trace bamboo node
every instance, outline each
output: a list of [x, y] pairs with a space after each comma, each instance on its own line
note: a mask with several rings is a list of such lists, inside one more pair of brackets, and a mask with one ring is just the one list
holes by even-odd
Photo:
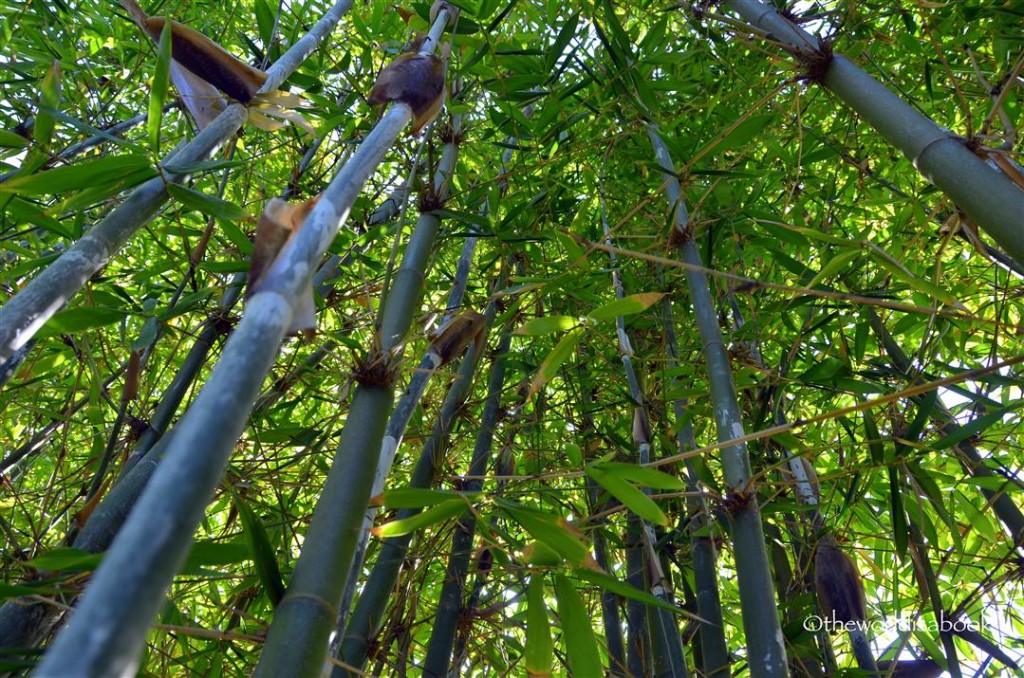
[[393, 362], [375, 346], [371, 353], [356, 359], [356, 366], [352, 377], [357, 383], [368, 386], [390, 386], [396, 379], [398, 372], [397, 360]]
[[733, 515], [747, 508], [755, 501], [756, 493], [748, 487], [731, 489], [721, 500], [721, 504], [723, 508], [729, 515]]
[[694, 224], [692, 218], [683, 226], [675, 225], [671, 230], [669, 236], [669, 245], [673, 248], [679, 248], [694, 239]]
[[792, 54], [804, 68], [804, 72], [798, 76], [799, 80], [821, 84], [834, 57], [831, 41], [819, 39], [817, 50], [808, 50], [797, 48], [789, 48]]

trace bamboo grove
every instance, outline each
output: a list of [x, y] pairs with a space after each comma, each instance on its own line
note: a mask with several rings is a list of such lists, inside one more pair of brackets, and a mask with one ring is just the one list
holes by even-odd
[[0, 107], [0, 565], [0, 674], [11, 675], [506, 676], [1013, 676], [1024, 659], [1024, 512], [1020, 423], [1024, 260], [1024, 33], [1016, 2], [655, 2], [466, 0], [403, 4], [341, 0], [53, 3], [4, 1], [0, 30], [5, 71]]

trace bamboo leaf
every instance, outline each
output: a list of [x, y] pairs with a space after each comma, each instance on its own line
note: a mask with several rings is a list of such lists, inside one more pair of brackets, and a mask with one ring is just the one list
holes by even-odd
[[547, 545], [572, 564], [578, 566], [591, 562], [591, 557], [587, 546], [569, 527], [569, 523], [555, 514], [543, 512], [505, 500], [496, 500], [495, 504], [513, 520], [524, 528], [531, 536]]
[[228, 201], [196, 191], [179, 184], [173, 183], [167, 185], [168, 193], [183, 204], [210, 216], [229, 221], [240, 221], [246, 217], [246, 213], [238, 206]]
[[597, 645], [588, 614], [576, 589], [564, 575], [555, 575], [555, 590], [559, 615], [563, 632], [562, 636], [572, 674], [576, 676], [604, 676]]
[[577, 327], [567, 333], [546, 357], [537, 371], [532, 380], [528, 397], [532, 397], [549, 381], [557, 374], [563, 364], [570, 356], [573, 350], [584, 334], [584, 328]]
[[182, 570], [183, 573], [194, 574], [202, 572], [205, 567], [230, 565], [240, 563], [249, 559], [250, 552], [247, 546], [240, 542], [226, 542], [196, 541], [190, 552], [185, 565]]
[[620, 477], [608, 474], [597, 467], [589, 466], [586, 473], [631, 511], [642, 518], [659, 525], [666, 527], [669, 523], [669, 519], [656, 503], [641, 490]]
[[254, 7], [259, 36], [262, 43], [265, 49], [269, 49], [271, 44], [275, 12], [267, 0], [256, 0]]
[[578, 321], [574, 318], [569, 316], [545, 316], [531, 319], [521, 325], [516, 331], [516, 335], [529, 336], [539, 336], [560, 331], [568, 330], [578, 325]]
[[809, 289], [815, 289], [824, 280], [828, 279], [840, 271], [845, 269], [850, 262], [858, 258], [861, 253], [860, 248], [842, 252], [833, 257], [829, 258], [825, 265], [811, 280], [803, 286]]
[[45, 572], [77, 572], [94, 570], [99, 564], [102, 559], [102, 554], [89, 553], [79, 549], [67, 547], [52, 549], [41, 554], [25, 563], [26, 567]]
[[623, 597], [638, 601], [646, 605], [663, 609], [679, 615], [687, 614], [683, 610], [667, 602], [648, 592], [635, 587], [612, 576], [601, 572], [583, 568], [575, 570], [574, 575], [579, 578], [599, 586], [604, 589]]
[[262, 521], [257, 517], [244, 499], [236, 492], [232, 491], [233, 501], [241, 519], [244, 535], [259, 579], [270, 600], [272, 606], [277, 607], [284, 595], [285, 589], [282, 575], [276, 559], [276, 555]]
[[150, 145], [154, 152], [158, 152], [161, 128], [163, 121], [163, 110], [166, 102], [169, 84], [170, 65], [172, 56], [171, 22], [165, 21], [158, 43], [157, 56], [151, 88], [148, 109], [147, 128]]
[[565, 562], [560, 554], [542, 541], [534, 541], [526, 546], [523, 551], [523, 559], [530, 567], [546, 567], [551, 568], [560, 566]]
[[144, 155], [128, 154], [117, 156], [108, 156], [23, 176], [17, 176], [0, 184], [0, 193], [16, 193], [26, 195], [35, 195], [56, 194], [72, 190], [109, 185], [123, 178], [144, 172], [146, 178], [153, 176], [155, 172], [148, 158]]
[[890, 510], [895, 548], [901, 559], [905, 559], [909, 542], [909, 529], [903, 507], [898, 472], [896, 468], [889, 466], [888, 470], [890, 502]]
[[374, 528], [370, 531], [376, 535], [382, 537], [402, 536], [444, 521], [462, 514], [467, 510], [467, 502], [461, 498], [455, 498], [438, 504], [427, 510], [407, 518], [397, 520]]
[[54, 60], [43, 79], [39, 101], [39, 109], [37, 113], [33, 130], [33, 136], [36, 146], [44, 152], [49, 147], [55, 126], [55, 119], [53, 111], [57, 110], [60, 103], [61, 93], [61, 66], [59, 60]]
[[968, 424], [960, 427], [953, 432], [943, 437], [931, 445], [932, 449], [938, 451], [950, 448], [963, 441], [979, 436], [984, 431], [1003, 419], [1007, 413], [1018, 409], [1022, 404], [1016, 403], [1002, 409], [990, 412], [975, 419]]
[[700, 156], [708, 154], [720, 154], [744, 146], [756, 137], [770, 123], [777, 117], [772, 114], [760, 114], [750, 116], [725, 133], [721, 137], [714, 140], [706, 147], [698, 151], [695, 155]]
[[8, 130], [0, 129], [0, 147], [5, 148], [11, 148], [18, 149], [27, 147], [29, 143], [29, 140], [22, 136]]
[[964, 309], [963, 305], [956, 296], [935, 284], [918, 276], [894, 259], [888, 254], [876, 248], [871, 248], [874, 258], [881, 266], [914, 289], [929, 297], [933, 298], [960, 309]]
[[958, 502], [972, 527], [989, 540], [997, 540], [998, 534], [988, 515], [979, 510], [970, 500], [962, 495], [958, 495]]
[[62, 311], [55, 314], [40, 332], [40, 336], [54, 336], [60, 334], [71, 334], [119, 323], [123, 321], [128, 315], [126, 312], [118, 309], [101, 307], [82, 307]]
[[553, 643], [544, 595], [543, 574], [535, 573], [531, 576], [527, 591], [527, 611], [526, 644], [524, 656], [527, 673], [531, 678], [539, 678], [551, 676], [553, 660]]
[[619, 316], [631, 315], [642, 312], [662, 299], [665, 295], [661, 293], [642, 293], [627, 296], [605, 304], [595, 309], [588, 314], [591, 319], [598, 321], [613, 319]]
[[677, 477], [664, 472], [656, 468], [618, 462], [604, 461], [592, 463], [591, 468], [607, 475], [631, 482], [644, 487], [666, 490], [680, 490], [685, 489], [686, 485], [684, 481]]
[[871, 453], [872, 462], [875, 464], [881, 464], [885, 459], [885, 452], [874, 416], [870, 409], [864, 409], [863, 416], [866, 442]]
[[424, 508], [454, 500], [460, 500], [467, 504], [480, 493], [468, 493], [416, 488], [399, 488], [384, 492], [380, 499], [376, 504], [398, 509], [407, 508]]

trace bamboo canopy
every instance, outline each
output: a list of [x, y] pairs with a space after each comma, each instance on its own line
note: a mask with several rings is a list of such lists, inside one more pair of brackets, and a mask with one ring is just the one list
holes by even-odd
[[160, 675], [359, 676], [826, 676], [850, 672], [930, 676], [1020, 671], [1020, 559], [1024, 552], [1020, 413], [1024, 260], [1024, 41], [1015, 3], [676, 3], [330, 2], [122, 2], [118, 5], [22, 2], [0, 20], [6, 78], [0, 108], [0, 675], [59, 676]]

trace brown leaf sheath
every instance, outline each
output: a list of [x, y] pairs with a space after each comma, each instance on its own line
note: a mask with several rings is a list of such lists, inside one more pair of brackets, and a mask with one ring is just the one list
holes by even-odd
[[836, 620], [842, 623], [864, 621], [867, 616], [865, 593], [859, 572], [852, 558], [841, 549], [833, 536], [828, 533], [822, 537], [817, 546], [814, 563], [814, 579], [819, 602], [825, 615], [833, 615]]
[[417, 134], [438, 115], [446, 99], [445, 70], [444, 60], [435, 55], [427, 55], [416, 53], [406, 53], [399, 56], [382, 70], [368, 98], [368, 102], [372, 105], [384, 104], [389, 101], [397, 101], [408, 105], [414, 114], [414, 123], [410, 133]]
[[[200, 32], [171, 19], [172, 45], [172, 58], [193, 73], [233, 98], [247, 105], [266, 80], [267, 74], [242, 62]], [[166, 20], [162, 17], [149, 17], [145, 23], [147, 32], [158, 42]]]

